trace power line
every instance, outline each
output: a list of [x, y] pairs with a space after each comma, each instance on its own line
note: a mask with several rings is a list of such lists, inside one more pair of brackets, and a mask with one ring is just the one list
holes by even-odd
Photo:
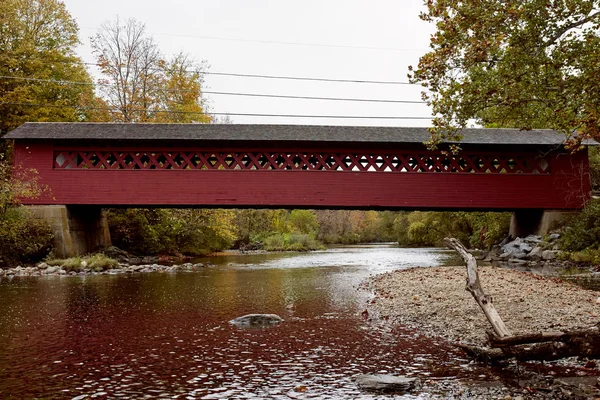
[[398, 100], [376, 99], [347, 98], [329, 97], [307, 96], [285, 95], [264, 94], [248, 93], [225, 92], [207, 91], [203, 91], [203, 93], [217, 95], [224, 95], [241, 96], [256, 97], [279, 98], [292, 99], [315, 100], [338, 101], [363, 102], [384, 103], [407, 104], [428, 104], [424, 101], [406, 100]]
[[[255, 74], [221, 72], [201, 71], [201, 75], [230, 76], [235, 77], [250, 78], [271, 79], [290, 80], [311, 81], [328, 82], [347, 83], [370, 84], [395, 85], [400, 85], [421, 86], [421, 83], [413, 83], [405, 81], [383, 81], [373, 80], [351, 79], [324, 78], [318, 77], [309, 77], [293, 76], [277, 75]], [[81, 62], [82, 65], [101, 67], [100, 64], [91, 62]], [[52, 62], [70, 64], [76, 64], [72, 61], [49, 60]], [[200, 72], [197, 70], [186, 70], [186, 72]], [[121, 68], [125, 68], [122, 65]]]
[[[429, 51], [426, 49], [417, 49], [397, 48], [370, 46], [360, 46], [344, 45], [315, 43], [297, 42], [283, 41], [261, 40], [253, 39], [231, 38], [224, 37], [197, 35], [193, 35], [174, 33], [167, 33], [147, 32], [151, 35], [163, 36], [182, 37], [201, 39], [209, 40], [230, 41], [248, 43], [270, 44], [299, 46], [310, 47], [331, 48], [356, 49], [407, 52], [424, 52]], [[98, 31], [102, 28], [84, 27], [79, 27], [83, 29]]]
[[309, 77], [285, 76], [268, 75], [250, 74], [235, 73], [213, 72], [207, 71], [202, 74], [211, 75], [243, 77], [256, 78], [271, 79], [294, 80], [310, 81], [331, 82], [351, 83], [370, 84], [402, 85], [421, 85], [408, 82], [396, 81], [382, 81], [368, 80], [346, 79], [325, 78]]
[[[301, 118], [318, 118], [341, 119], [377, 119], [400, 120], [431, 120], [433, 117], [416, 116], [412, 117], [406, 116], [361, 116], [339, 115], [315, 115], [293, 114], [274, 114], [252, 113], [218, 113], [212, 112], [208, 113], [200, 112], [162, 110], [140, 109], [132, 109], [126, 111], [131, 112], [166, 113], [179, 114], [198, 114], [207, 115], [230, 116], [268, 117]], [[13, 102], [0, 102], [0, 105], [27, 106], [34, 107], [61, 108], [67, 108], [87, 110], [92, 110], [116, 112], [122, 112], [119, 109], [106, 107], [91, 107], [85, 106], [63, 105]]]
[[[313, 96], [283, 95], [252, 93], [233, 92], [211, 91], [200, 90], [204, 94], [253, 97], [276, 98], [314, 100], [340, 101], [363, 102], [385, 103], [406, 104], [427, 104], [423, 101], [407, 100], [368, 99], [354, 98], [325, 97]], [[42, 82], [53, 83], [61, 85], [75, 85], [90, 86], [113, 87], [117, 87], [117, 84], [109, 84], [72, 81], [35, 78], [21, 77], [0, 75], [0, 79], [6, 79], [21, 80], [35, 82]], [[166, 92], [174, 92], [178, 93], [191, 92], [195, 92], [194, 90], [176, 89], [159, 89]]]

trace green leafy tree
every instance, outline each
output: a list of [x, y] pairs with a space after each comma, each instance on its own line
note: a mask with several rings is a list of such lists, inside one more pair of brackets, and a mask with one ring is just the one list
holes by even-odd
[[409, 76], [412, 82], [421, 83], [427, 90], [423, 92], [423, 98], [431, 104], [434, 115], [431, 146], [435, 147], [444, 139], [460, 139], [456, 129], [465, 127], [472, 118], [485, 125], [523, 128], [551, 128], [564, 133], [566, 138], [576, 131], [577, 137], [567, 143], [574, 148], [578, 148], [581, 138], [600, 138], [600, 78], [600, 2], [596, 0], [493, 0], [489, 1], [427, 0], [427, 11], [421, 14], [421, 19], [436, 25], [437, 31], [431, 38], [431, 51], [422, 57], [416, 69], [411, 69]]
[[184, 254], [189, 255], [199, 255], [230, 248], [235, 238], [234, 212], [230, 210], [213, 209], [209, 210], [199, 209], [114, 209], [108, 211], [109, 227], [113, 244], [129, 252], [142, 255], [153, 255], [157, 254], [172, 255]]
[[417, 211], [409, 213], [403, 212], [398, 214], [394, 223], [394, 227], [397, 239], [400, 245], [423, 246], [441, 245], [443, 238], [450, 236], [455, 237], [472, 247], [489, 248], [494, 244], [502, 240], [508, 233], [511, 213], [477, 212], [422, 212]]
[[593, 200], [588, 204], [584, 210], [573, 218], [562, 231], [561, 244], [562, 249], [570, 251], [576, 251], [588, 249], [600, 250], [600, 200]]
[[319, 226], [316, 215], [314, 211], [308, 210], [292, 210], [289, 216], [289, 222], [291, 226], [292, 231], [308, 235], [314, 237], [318, 230]]
[[[28, 121], [67, 121], [102, 120], [104, 113], [91, 109], [104, 105], [95, 95], [92, 85], [68, 85], [46, 81], [75, 81], [93, 84], [91, 79], [80, 59], [76, 55], [75, 51], [79, 42], [77, 24], [60, 0], [1, 0], [0, 5], [0, 77], [0, 131], [6, 132]], [[29, 106], [25, 104], [34, 104], [37, 106]]]

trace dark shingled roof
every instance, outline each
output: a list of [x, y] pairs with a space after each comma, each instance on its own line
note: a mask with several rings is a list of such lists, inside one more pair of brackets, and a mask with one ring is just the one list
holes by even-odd
[[[129, 124], [107, 123], [27, 123], [3, 136], [7, 139], [47, 139], [54, 140], [101, 139], [135, 140], [204, 141], [274, 141], [297, 142], [348, 142], [381, 143], [422, 143], [430, 138], [427, 128], [393, 127], [327, 126], [297, 125], [253, 125], [231, 124]], [[549, 130], [539, 130], [523, 131], [516, 129], [466, 129], [460, 132], [463, 136], [462, 144], [522, 145], [557, 145], [565, 141], [565, 135]]]

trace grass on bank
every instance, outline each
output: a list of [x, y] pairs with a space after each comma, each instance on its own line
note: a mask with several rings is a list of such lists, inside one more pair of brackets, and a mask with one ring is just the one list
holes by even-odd
[[264, 239], [264, 250], [269, 251], [302, 251], [323, 250], [326, 248], [320, 243], [306, 234], [274, 234]]
[[74, 271], [76, 272], [86, 270], [90, 270], [98, 272], [111, 269], [117, 268], [119, 264], [118, 261], [107, 256], [102, 253], [98, 253], [79, 257], [73, 257], [65, 259], [52, 259], [45, 262], [51, 266], [57, 266], [62, 268], [68, 272]]

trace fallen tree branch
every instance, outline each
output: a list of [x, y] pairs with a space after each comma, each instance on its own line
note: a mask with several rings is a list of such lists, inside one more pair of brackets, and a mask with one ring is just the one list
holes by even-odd
[[522, 361], [537, 360], [552, 360], [574, 356], [594, 358], [600, 357], [600, 327], [596, 326], [583, 330], [560, 332], [542, 332], [520, 335], [512, 335], [503, 322], [493, 305], [491, 297], [483, 291], [479, 279], [476, 260], [466, 249], [459, 240], [452, 238], [446, 238], [443, 242], [459, 253], [467, 265], [467, 289], [473, 296], [485, 314], [493, 329], [493, 332], [488, 332], [488, 340], [491, 347], [482, 347], [462, 343], [457, 345], [469, 355], [479, 360], [496, 361], [511, 358], [515, 358]]
[[500, 338], [492, 334], [487, 335], [491, 347], [495, 348], [499, 348], [516, 345], [554, 341], [571, 342], [577, 339], [592, 336], [595, 334], [600, 334], [597, 328], [591, 328], [587, 330], [583, 330], [563, 332], [543, 332]]
[[467, 285], [466, 289], [472, 294], [474, 298], [481, 308], [492, 327], [495, 333], [499, 338], [503, 338], [513, 336], [507, 328], [492, 303], [492, 298], [483, 291], [479, 279], [476, 260], [473, 255], [469, 253], [459, 240], [454, 238], [445, 238], [444, 243], [458, 252], [466, 263], [467, 271]]
[[560, 341], [550, 341], [542, 343], [512, 345], [500, 348], [491, 348], [472, 345], [462, 343], [457, 346], [464, 350], [466, 354], [481, 361], [499, 361], [514, 358], [520, 361], [543, 360], [547, 361], [576, 356], [580, 357], [595, 358], [600, 357], [600, 332], [590, 332], [590, 334], [585, 336], [580, 336], [575, 339], [566, 342]]
[[491, 348], [474, 345], [467, 344], [463, 343], [458, 343], [457, 346], [465, 352], [469, 356], [477, 360], [486, 362], [493, 361], [499, 361], [504, 360], [508, 358], [505, 353], [501, 350], [496, 348]]

